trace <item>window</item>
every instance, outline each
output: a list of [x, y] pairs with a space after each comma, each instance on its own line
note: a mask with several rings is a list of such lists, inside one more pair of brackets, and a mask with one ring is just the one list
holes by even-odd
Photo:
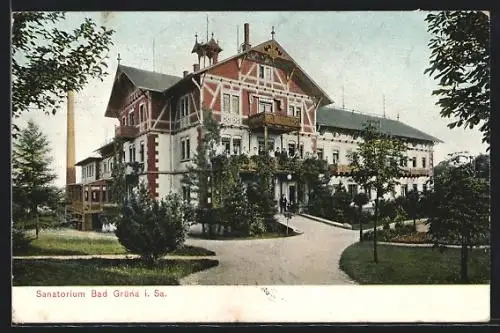
[[324, 156], [324, 152], [323, 148], [317, 148], [316, 152], [317, 154], [318, 159], [323, 160]]
[[84, 194], [85, 201], [88, 201], [88, 191], [85, 191]]
[[221, 140], [222, 146], [224, 147], [226, 154], [230, 154], [231, 153], [230, 144], [230, 138], [226, 137], [223, 137]]
[[113, 162], [111, 161], [109, 163], [109, 167], [111, 173], [113, 170]]
[[135, 116], [134, 111], [133, 111], [129, 113], [129, 124], [130, 126], [134, 126], [135, 124]]
[[401, 194], [402, 196], [406, 196], [408, 191], [408, 185], [402, 185], [401, 188]]
[[181, 160], [186, 160], [190, 159], [190, 139], [188, 138], [184, 138], [182, 139], [181, 140]]
[[233, 154], [237, 155], [241, 154], [241, 139], [239, 138], [233, 138]]
[[294, 116], [300, 119], [302, 115], [301, 112], [301, 107], [297, 107], [295, 108], [295, 112]]
[[413, 184], [413, 189], [414, 191], [418, 191], [418, 185], [417, 184]]
[[145, 108], [144, 104], [143, 104], [139, 106], [139, 122], [141, 123], [145, 121]]
[[334, 164], [338, 163], [339, 159], [339, 151], [337, 150], [333, 150], [332, 159], [332, 164]]
[[240, 104], [239, 100], [239, 96], [237, 95], [232, 95], [231, 102], [231, 112], [235, 114], [240, 114], [240, 110], [239, 105]]
[[358, 185], [354, 184], [349, 184], [348, 187], [348, 192], [350, 195], [352, 199], [357, 193], [358, 191]]
[[107, 162], [103, 162], [103, 172], [106, 173], [107, 173]]
[[233, 95], [226, 93], [223, 94], [222, 111], [224, 112], [231, 113], [239, 115], [240, 113], [240, 100], [239, 95]]
[[365, 193], [367, 196], [369, 201], [370, 199], [371, 201], [371, 189], [370, 187], [366, 187], [365, 189]]
[[263, 100], [259, 101], [259, 105], [258, 112], [260, 113], [264, 112], [271, 113], [272, 111], [272, 102], [266, 101], [261, 101]]
[[400, 160], [400, 167], [406, 167], [407, 165], [407, 159], [406, 157], [402, 157]]
[[268, 67], [266, 67], [265, 70], [265, 79], [268, 80], [272, 80], [272, 68]]
[[426, 157], [422, 157], [422, 168], [426, 168]]
[[[266, 153], [265, 148], [265, 140], [262, 138], [261, 137], [258, 141], [258, 153], [259, 155], [263, 155]], [[268, 151], [273, 150], [274, 150], [274, 142], [273, 140], [268, 138], [267, 145], [267, 147]]]
[[133, 146], [131, 144], [129, 147], [129, 162], [133, 162], [135, 159]]
[[183, 118], [187, 117], [189, 114], [189, 105], [188, 96], [185, 96], [180, 99], [180, 117]]
[[417, 167], [417, 159], [418, 158], [414, 157], [412, 159], [412, 167], [415, 168]]
[[122, 126], [126, 126], [127, 122], [126, 121], [126, 116], [123, 116], [122, 119]]
[[222, 111], [225, 112], [230, 112], [230, 95], [228, 94], [223, 94], [223, 106]]
[[288, 111], [288, 116], [294, 116], [295, 112], [295, 107], [293, 106], [289, 106]]
[[302, 143], [299, 148], [299, 154], [300, 158], [303, 158], [304, 152], [304, 147]]
[[185, 186], [182, 186], [182, 196], [184, 201], [190, 202], [191, 197], [190, 192], [190, 191], [189, 187]]
[[259, 78], [262, 79], [270, 81], [272, 80], [272, 67], [270, 67], [263, 65], [259, 65]]
[[140, 162], [144, 162], [144, 141], [141, 141], [140, 144]]
[[288, 154], [289, 156], [293, 156], [295, 155], [296, 147], [294, 143], [289, 143], [288, 146]]

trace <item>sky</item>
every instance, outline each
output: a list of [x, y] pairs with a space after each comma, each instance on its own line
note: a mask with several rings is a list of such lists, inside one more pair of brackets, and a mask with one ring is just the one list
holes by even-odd
[[[335, 105], [366, 113], [382, 115], [384, 110], [387, 117], [395, 119], [399, 115], [400, 121], [445, 141], [435, 146], [434, 160], [436, 164], [445, 159], [450, 152], [467, 151], [473, 154], [486, 153], [486, 145], [481, 143], [482, 135], [478, 129], [450, 129], [446, 126], [452, 119], [440, 118], [440, 108], [435, 104], [439, 97], [432, 96], [432, 91], [438, 88], [438, 82], [423, 72], [429, 65], [430, 50], [427, 45], [431, 37], [424, 20], [427, 12], [420, 11], [356, 12], [322, 12], [77, 12], [67, 13], [66, 20], [59, 23], [60, 29], [73, 29], [89, 16], [98, 24], [114, 30], [113, 43], [108, 54], [109, 75], [102, 82], [98, 80], [92, 81], [76, 95], [75, 104], [76, 162], [90, 155], [107, 140], [113, 137], [118, 120], [104, 117], [118, 63], [117, 58], [120, 53], [121, 64], [148, 70], [165, 73], [180, 76], [184, 70], [192, 71], [192, 66], [197, 60], [196, 55], [191, 53], [196, 33], [199, 40], [207, 38], [207, 14], [209, 36], [213, 32], [223, 50], [219, 56], [219, 61], [232, 56], [237, 52], [237, 44], [243, 42], [243, 24], [250, 23], [250, 43], [254, 46], [270, 39], [273, 25], [276, 33], [275, 38], [290, 55], [334, 101]], [[65, 184], [66, 139], [66, 107], [64, 102], [57, 115], [47, 115], [37, 110], [26, 112], [15, 123], [22, 126], [30, 119], [35, 121], [51, 142], [54, 161], [53, 168], [59, 177], [54, 184], [61, 186]], [[77, 182], [81, 176], [77, 170]]]

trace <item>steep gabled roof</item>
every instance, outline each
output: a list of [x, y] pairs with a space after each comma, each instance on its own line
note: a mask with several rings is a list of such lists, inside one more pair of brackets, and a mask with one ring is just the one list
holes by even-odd
[[376, 116], [364, 114], [347, 110], [340, 109], [329, 106], [320, 107], [317, 112], [317, 125], [321, 126], [352, 130], [361, 131], [366, 122], [371, 121], [380, 121], [380, 127], [383, 132], [399, 137], [434, 142], [444, 142], [439, 139], [427, 134], [400, 121]]
[[333, 101], [328, 95], [298, 64], [284, 49], [277, 41], [272, 39], [273, 40], [268, 40], [246, 50], [240, 53], [238, 53], [228, 58], [222, 60], [214, 64], [201, 69], [198, 71], [190, 74], [188, 77], [199, 74], [203, 73], [226, 63], [229, 61], [242, 57], [247, 54], [253, 51], [261, 51], [263, 47], [272, 43], [279, 47], [280, 51], [284, 53], [287, 58], [294, 63], [297, 68], [302, 74], [309, 83], [316, 88], [319, 93], [323, 96], [323, 103], [328, 104], [334, 103]]
[[118, 65], [118, 76], [121, 71], [125, 74], [136, 87], [143, 89], [152, 91], [161, 92], [176, 84], [176, 83], [182, 79], [181, 77], [166, 74], [144, 70], [132, 67], [122, 65]]

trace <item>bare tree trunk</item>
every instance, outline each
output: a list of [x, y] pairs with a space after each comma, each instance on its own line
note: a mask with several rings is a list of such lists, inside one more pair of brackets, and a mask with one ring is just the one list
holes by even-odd
[[360, 233], [360, 240], [358, 241], [362, 242], [363, 240], [363, 229], [362, 212], [362, 208], [360, 205], [359, 210], [359, 222], [360, 220], [359, 224], [360, 228], [359, 227]]
[[379, 197], [377, 192], [377, 196], [375, 200], [375, 204], [374, 221], [373, 248], [373, 255], [374, 263], [378, 263], [377, 243], [377, 232], [378, 212], [378, 201]]

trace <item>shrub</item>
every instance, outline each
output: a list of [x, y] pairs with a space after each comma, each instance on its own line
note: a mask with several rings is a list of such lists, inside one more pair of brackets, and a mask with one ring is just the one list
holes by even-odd
[[119, 241], [129, 252], [140, 255], [143, 260], [148, 263], [154, 263], [159, 257], [177, 249], [183, 245], [187, 229], [187, 224], [185, 218], [185, 207], [179, 195], [175, 194], [170, 194], [164, 199], [158, 201], [150, 197], [145, 186], [141, 184], [137, 193], [132, 194], [128, 204], [123, 207], [123, 212], [117, 219], [117, 228], [115, 232]]
[[248, 227], [248, 232], [249, 236], [259, 235], [265, 233], [266, 231], [266, 225], [263, 218], [259, 217], [253, 217], [252, 219], [251, 217]]

